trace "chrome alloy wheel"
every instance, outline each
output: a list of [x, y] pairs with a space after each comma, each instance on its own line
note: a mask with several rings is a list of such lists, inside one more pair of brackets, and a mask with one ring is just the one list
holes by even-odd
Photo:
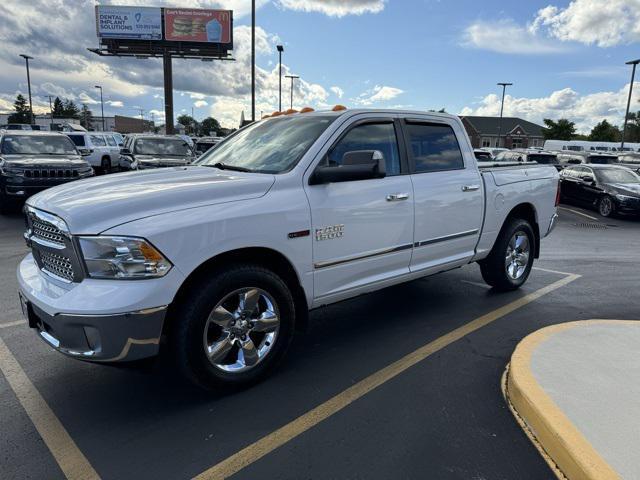
[[516, 231], [510, 240], [507, 247], [505, 261], [505, 266], [507, 274], [512, 280], [519, 280], [525, 272], [528, 264], [531, 251], [530, 250], [530, 242], [528, 237], [523, 231]]
[[599, 208], [599, 212], [602, 216], [606, 217], [610, 216], [613, 210], [613, 203], [610, 197], [604, 196], [600, 201]]
[[215, 307], [209, 315], [204, 329], [203, 338], [205, 353], [210, 362], [217, 368], [223, 371], [234, 373], [250, 370], [266, 357], [272, 349], [278, 335], [280, 324], [279, 312], [276, 302], [270, 294], [263, 290], [256, 288], [243, 288], [234, 291], [225, 296]]

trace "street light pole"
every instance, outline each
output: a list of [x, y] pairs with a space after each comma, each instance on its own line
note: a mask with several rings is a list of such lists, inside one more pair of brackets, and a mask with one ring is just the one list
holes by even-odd
[[255, 0], [252, 0], [251, 4], [252, 6], [252, 18], [251, 41], [251, 65], [252, 99], [252, 121], [255, 122], [256, 105], [255, 86], [256, 79], [255, 70]]
[[628, 65], [632, 65], [632, 71], [631, 80], [628, 99], [624, 121], [621, 144], [621, 152], [624, 148], [625, 137], [630, 106], [631, 101], [632, 97], [633, 86], [635, 78], [636, 66], [640, 63], [640, 59], [630, 61], [625, 63]]
[[498, 144], [497, 146], [500, 147], [501, 138], [502, 134], [503, 116], [503, 112], [505, 95], [506, 87], [511, 85], [512, 87], [513, 83], [506, 83], [502, 82], [497, 84], [498, 86], [502, 86], [503, 88], [500, 115], [499, 127]]
[[284, 50], [283, 45], [277, 45], [277, 49], [279, 53], [279, 106], [278, 111], [282, 111], [282, 54]]
[[289, 78], [290, 78], [291, 82], [290, 97], [290, 108], [293, 109], [293, 93], [294, 79], [300, 78], [299, 76], [295, 75], [287, 75], [284, 77]]
[[32, 105], [32, 99], [30, 79], [29, 62], [30, 59], [34, 58], [25, 54], [20, 54], [21, 57], [25, 59], [28, 84], [29, 105], [30, 109], [30, 119], [29, 124], [33, 124], [34, 122], [33, 110]]
[[104, 110], [103, 95], [103, 90], [102, 86], [95, 85], [97, 86], [94, 87], [100, 90], [101, 114], [102, 118], [102, 132], [106, 131], [105, 124]]
[[53, 113], [52, 100], [52, 96], [50, 95], [48, 96], [50, 108], [50, 127], [49, 127], [51, 130], [53, 123]]

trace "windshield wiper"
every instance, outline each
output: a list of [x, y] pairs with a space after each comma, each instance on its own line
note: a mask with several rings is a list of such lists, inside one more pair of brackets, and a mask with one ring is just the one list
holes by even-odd
[[210, 166], [223, 170], [227, 170], [234, 171], [251, 173], [253, 171], [252, 170], [245, 167], [229, 165], [225, 164], [221, 162], [219, 162], [212, 165], [208, 165], [206, 166]]

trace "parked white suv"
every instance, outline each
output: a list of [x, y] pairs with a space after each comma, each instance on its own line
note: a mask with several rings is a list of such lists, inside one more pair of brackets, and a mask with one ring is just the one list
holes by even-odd
[[478, 262], [484, 279], [497, 290], [514, 290], [526, 281], [540, 250], [540, 239], [550, 233], [557, 217], [558, 173], [554, 167], [536, 164], [479, 169], [464, 127], [457, 117], [443, 114], [384, 110], [358, 110], [287, 115], [260, 121], [229, 136], [192, 165], [140, 171], [53, 188], [31, 198], [27, 204], [27, 241], [32, 249], [17, 269], [20, 297], [30, 325], [45, 342], [66, 355], [83, 360], [106, 362], [133, 360], [157, 354], [163, 337], [185, 376], [204, 387], [247, 384], [266, 376], [284, 355], [296, 329], [305, 326], [308, 310], [403, 282]]
[[80, 150], [89, 150], [89, 155], [84, 158], [92, 165], [92, 167], [96, 170], [102, 173], [110, 173], [113, 169], [119, 165], [121, 140], [114, 135], [116, 134], [109, 132], [74, 132], [72, 133], [66, 133]]

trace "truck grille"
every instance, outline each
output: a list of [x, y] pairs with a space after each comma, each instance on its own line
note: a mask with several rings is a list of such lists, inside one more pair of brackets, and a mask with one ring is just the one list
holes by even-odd
[[41, 251], [40, 256], [42, 264], [42, 270], [43, 270], [69, 281], [73, 281], [74, 275], [73, 265], [70, 258], [60, 255], [45, 251]]
[[79, 170], [56, 168], [51, 168], [49, 169], [31, 169], [25, 170], [25, 178], [74, 178], [79, 176]]
[[33, 235], [38, 238], [54, 243], [63, 247], [65, 246], [65, 237], [63, 233], [55, 226], [49, 223], [39, 219], [33, 217], [31, 227]]

